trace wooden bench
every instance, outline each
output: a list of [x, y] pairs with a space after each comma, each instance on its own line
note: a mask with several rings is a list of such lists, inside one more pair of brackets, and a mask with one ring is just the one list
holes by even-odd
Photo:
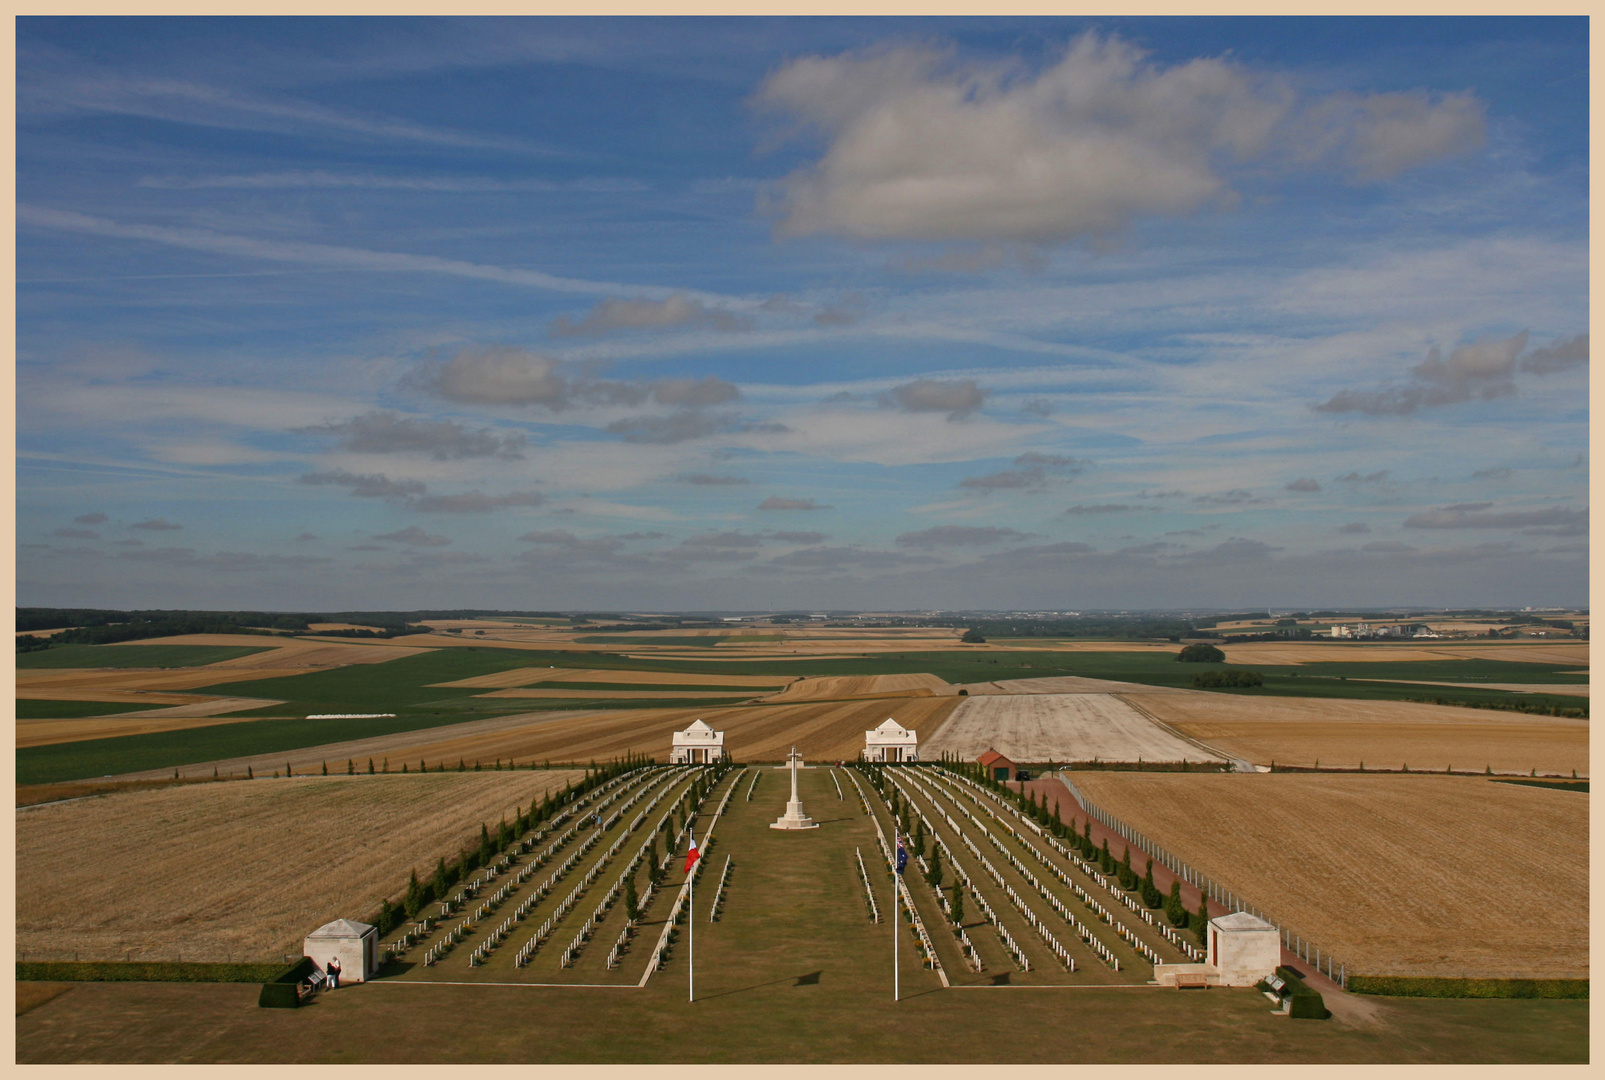
[[1205, 973], [1184, 973], [1180, 972], [1175, 975], [1175, 984], [1178, 990], [1188, 988], [1208, 988], [1209, 984], [1208, 977]]

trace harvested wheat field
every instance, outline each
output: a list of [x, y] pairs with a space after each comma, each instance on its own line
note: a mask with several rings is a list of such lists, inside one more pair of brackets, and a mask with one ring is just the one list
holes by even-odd
[[690, 699], [741, 699], [753, 697], [753, 691], [722, 691], [687, 689], [675, 690], [584, 689], [534, 687], [536, 688], [511, 688], [475, 695], [479, 698], [500, 699], [581, 699], [656, 700], [681, 698]]
[[1588, 644], [1584, 642], [1561, 644], [1388, 644], [1321, 644], [1255, 642], [1220, 646], [1231, 664], [1292, 665], [1323, 662], [1431, 661], [1461, 659], [1480, 659], [1531, 663], [1588, 665]]
[[1351, 973], [1480, 977], [1569, 978], [1588, 977], [1588, 795], [1462, 777], [1258, 774], [1081, 773], [1072, 777], [1084, 796], [1332, 953]]
[[969, 691], [969, 695], [1002, 694], [1102, 694], [1136, 692], [1150, 692], [1154, 693], [1181, 692], [1176, 689], [1129, 682], [1073, 676], [1008, 680], [974, 684], [963, 684], [955, 688]]
[[157, 709], [90, 717], [42, 719], [18, 719], [15, 724], [15, 745], [19, 748], [185, 729], [237, 722], [238, 718], [226, 714], [243, 710], [261, 708], [281, 703], [266, 699], [242, 698], [218, 698], [199, 704], [184, 705], [169, 709]]
[[1352, 679], [1356, 682], [1385, 682], [1397, 684], [1432, 686], [1443, 686], [1472, 689], [1492, 689], [1520, 693], [1585, 697], [1589, 697], [1589, 683], [1563, 683], [1524, 684], [1479, 682], [1453, 682], [1400, 679], [1381, 680], [1377, 679]]
[[844, 676], [797, 679], [781, 691], [764, 699], [774, 702], [809, 701], [892, 696], [940, 696], [956, 694], [956, 688], [933, 674], [917, 673], [868, 676]]
[[40, 959], [134, 959], [218, 961], [229, 959], [274, 960], [300, 951], [303, 936], [334, 918], [367, 919], [384, 899], [402, 894], [411, 867], [426, 875], [437, 859], [476, 839], [481, 822], [493, 825], [551, 789], [582, 776], [575, 772], [496, 772], [423, 776], [323, 777], [186, 785], [43, 805], [16, 812], [17, 897], [17, 953]]
[[1113, 694], [1034, 694], [965, 697], [943, 727], [920, 743], [921, 756], [931, 760], [946, 752], [963, 760], [973, 760], [990, 747], [1018, 762], [1078, 761], [1217, 762], [1224, 760], [1171, 734]]
[[700, 718], [725, 734], [725, 750], [738, 762], [782, 760], [793, 744], [809, 759], [854, 759], [864, 746], [864, 733], [891, 716], [907, 728], [932, 732], [957, 702], [955, 698], [905, 698], [862, 701], [703, 709], [645, 709], [591, 714], [468, 736], [448, 737], [409, 749], [407, 760], [489, 762], [495, 759], [588, 761], [612, 759], [630, 750], [667, 761], [673, 733]]
[[[199, 667], [155, 670], [135, 668], [109, 669], [37, 669], [16, 672], [18, 696], [36, 699], [83, 700], [113, 700], [99, 696], [102, 690], [114, 695], [145, 691], [163, 693], [197, 689], [221, 683], [242, 681], [237, 670]], [[305, 674], [305, 669], [286, 668], [255, 671], [252, 675], [253, 680]], [[160, 700], [154, 696], [148, 697], [128, 698], [117, 696], [115, 700]]]
[[612, 669], [584, 669], [544, 667], [515, 668], [431, 686], [498, 689], [536, 685], [545, 681], [618, 683], [622, 686], [644, 684], [698, 686], [709, 685], [751, 687], [758, 689], [781, 686], [785, 681], [784, 676], [760, 676], [701, 674], [677, 672], [631, 671]]
[[206, 666], [207, 670], [224, 670], [293, 669], [302, 674], [308, 669], [340, 667], [355, 664], [378, 663], [431, 651], [417, 646], [415, 641], [403, 647], [379, 642], [356, 644], [300, 639], [281, 642], [261, 636], [228, 634], [194, 634], [118, 643], [117, 647], [135, 649], [149, 645], [215, 645], [263, 648], [269, 646], [268, 651], [217, 662]]
[[1491, 769], [1496, 772], [1589, 775], [1588, 720], [1408, 702], [1371, 702], [1341, 699], [1251, 697], [1190, 691], [1182, 693], [1125, 695], [1132, 704], [1183, 733], [1225, 753], [1257, 763], [1336, 767], [1428, 771]]

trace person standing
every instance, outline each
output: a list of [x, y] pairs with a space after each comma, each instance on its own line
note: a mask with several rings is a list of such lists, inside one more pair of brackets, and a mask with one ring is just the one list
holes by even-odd
[[338, 989], [341, 970], [341, 966], [338, 956], [330, 959], [326, 968], [330, 989]]

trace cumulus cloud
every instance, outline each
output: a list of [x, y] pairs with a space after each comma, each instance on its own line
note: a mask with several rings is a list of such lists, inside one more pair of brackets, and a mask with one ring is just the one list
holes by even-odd
[[173, 531], [182, 529], [182, 525], [159, 518], [152, 518], [131, 525], [130, 528], [153, 531]]
[[106, 523], [109, 520], [106, 514], [95, 512], [97, 513], [88, 513], [76, 516], [73, 520], [75, 523], [83, 525], [97, 525]]
[[1021, 455], [1013, 461], [1014, 468], [980, 476], [961, 478], [957, 487], [986, 492], [1001, 490], [1024, 490], [1039, 491], [1046, 488], [1050, 473], [1060, 476], [1073, 477], [1082, 474], [1091, 462], [1081, 459], [1060, 455], [1051, 455], [1033, 451]]
[[891, 552], [879, 552], [857, 547], [810, 547], [797, 550], [771, 559], [765, 566], [786, 570], [821, 572], [843, 571], [850, 567], [861, 569], [883, 569], [925, 564], [931, 561], [928, 557], [922, 558]]
[[1298, 478], [1289, 482], [1285, 486], [1285, 490], [1296, 492], [1317, 492], [1321, 490], [1319, 482], [1312, 478]]
[[344, 487], [353, 497], [380, 498], [399, 503], [422, 512], [486, 512], [502, 508], [539, 506], [547, 500], [545, 495], [534, 492], [516, 492], [492, 496], [477, 491], [450, 495], [428, 494], [427, 485], [420, 481], [407, 479], [394, 480], [383, 474], [354, 474], [342, 469], [335, 469], [325, 472], [304, 474], [297, 481], [306, 485]]
[[756, 507], [760, 510], [796, 510], [805, 511], [829, 509], [828, 505], [819, 504], [811, 498], [789, 498], [777, 496], [770, 496]]
[[615, 421], [605, 426], [608, 432], [621, 435], [628, 443], [671, 444], [702, 438], [714, 433], [726, 426], [731, 418], [724, 416], [714, 416], [693, 410], [684, 410], [665, 416], [640, 416]]
[[1588, 363], [1589, 334], [1585, 332], [1572, 338], [1547, 347], [1534, 350], [1522, 359], [1519, 366], [1522, 371], [1543, 375], [1565, 370]]
[[1001, 527], [949, 526], [932, 527], [927, 529], [898, 535], [894, 541], [898, 546], [926, 549], [944, 547], [983, 546], [991, 544], [1026, 540], [1030, 535], [1011, 528]]
[[1143, 511], [1158, 511], [1159, 507], [1114, 503], [1107, 504], [1077, 504], [1067, 507], [1063, 514], [1071, 516], [1075, 516]]
[[987, 393], [973, 380], [943, 380], [923, 378], [894, 387], [879, 397], [882, 407], [898, 408], [908, 412], [944, 412], [952, 419], [960, 419], [979, 409]]
[[1196, 504], [1209, 505], [1240, 505], [1265, 502], [1263, 498], [1256, 497], [1248, 490], [1239, 488], [1217, 493], [1202, 494], [1192, 497], [1191, 501]]
[[1588, 527], [1588, 511], [1554, 507], [1532, 510], [1489, 512], [1494, 505], [1487, 501], [1451, 505], [1413, 515], [1405, 520], [1404, 527], [1430, 529], [1473, 529], [1520, 528], [1534, 535], [1552, 535], [1569, 536], [1586, 534]]
[[745, 478], [726, 475], [694, 474], [687, 474], [677, 478], [677, 482], [698, 486], [725, 486], [744, 485], [750, 482]]
[[448, 495], [421, 495], [409, 501], [412, 508], [422, 512], [470, 513], [487, 512], [510, 507], [534, 507], [542, 505], [547, 499], [543, 494], [534, 492], [513, 492], [502, 495], [488, 495], [475, 491], [467, 493]]
[[1437, 347], [1432, 348], [1423, 362], [1410, 369], [1408, 381], [1372, 390], [1344, 390], [1313, 407], [1317, 412], [1340, 413], [1356, 412], [1372, 416], [1409, 415], [1421, 409], [1479, 400], [1489, 401], [1515, 394], [1516, 389], [1511, 377], [1518, 357], [1525, 348], [1528, 337], [1525, 331], [1508, 338], [1489, 336], [1456, 348], [1445, 357]]
[[1384, 469], [1363, 474], [1357, 471], [1352, 471], [1346, 474], [1335, 477], [1335, 481], [1346, 483], [1379, 483], [1384, 481], [1389, 474], [1389, 470]]
[[393, 480], [382, 474], [355, 474], [343, 469], [335, 469], [324, 472], [310, 473], [300, 476], [298, 482], [305, 485], [343, 487], [356, 497], [403, 500], [424, 494], [427, 489], [425, 484], [416, 480]]
[[529, 441], [522, 433], [499, 434], [488, 429], [472, 430], [462, 424], [451, 421], [433, 421], [377, 410], [347, 421], [300, 428], [298, 432], [335, 435], [341, 449], [362, 453], [427, 453], [437, 460], [489, 457], [516, 459], [523, 457], [522, 450]]
[[411, 381], [442, 397], [460, 403], [543, 407], [555, 412], [580, 404], [603, 405], [640, 405], [650, 401], [665, 405], [697, 406], [727, 402], [741, 397], [737, 386], [713, 375], [699, 379], [668, 378], [651, 381], [607, 380], [566, 374], [556, 359], [513, 347], [463, 349], [444, 362], [418, 370]]
[[1361, 522], [1351, 522], [1341, 526], [1337, 529], [1337, 533], [1350, 535], [1365, 534], [1372, 532], [1368, 524]]
[[417, 547], [438, 547], [450, 544], [450, 539], [440, 535], [430, 534], [417, 526], [410, 526], [395, 532], [377, 535], [373, 538], [382, 541], [395, 542]]
[[755, 102], [824, 134], [829, 146], [817, 162], [760, 191], [760, 209], [776, 219], [780, 236], [828, 233], [868, 239], [905, 239], [1034, 245], [1114, 234], [1142, 216], [1178, 217], [1234, 200], [1231, 171], [1275, 165], [1334, 168], [1364, 182], [1383, 179], [1414, 166], [1474, 148], [1483, 138], [1482, 105], [1470, 94], [1433, 97], [1423, 92], [1368, 95], [1342, 94], [1303, 103], [1290, 81], [1222, 59], [1201, 58], [1166, 68], [1126, 41], [1089, 32], [1076, 39], [1057, 62], [1034, 74], [1007, 63], [960, 64], [951, 53], [920, 45], [797, 59], [779, 69], [762, 84]]
[[688, 328], [705, 328], [726, 331], [733, 331], [750, 327], [750, 321], [723, 310], [709, 307], [702, 302], [682, 293], [676, 293], [661, 301], [643, 299], [611, 297], [603, 300], [576, 323], [564, 315], [551, 323], [550, 332], [555, 335], [566, 336], [600, 334], [615, 330], [642, 330]]

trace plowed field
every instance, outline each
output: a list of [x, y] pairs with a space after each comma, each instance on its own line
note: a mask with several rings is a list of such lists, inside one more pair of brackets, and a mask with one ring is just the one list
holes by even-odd
[[497, 759], [572, 761], [607, 760], [630, 749], [666, 762], [673, 735], [699, 717], [724, 734], [727, 753], [740, 762], [781, 760], [794, 744], [808, 760], [853, 759], [864, 747], [864, 734], [889, 717], [921, 733], [933, 731], [955, 705], [957, 698], [898, 699], [867, 701], [705, 709], [651, 709], [593, 714], [418, 745], [407, 750], [407, 760], [485, 762]]
[[869, 676], [848, 676], [799, 679], [765, 700], [777, 702], [810, 701], [893, 696], [940, 696], [956, 694], [956, 688], [936, 676], [923, 673]]
[[1589, 775], [1588, 721], [1410, 702], [1373, 702], [1344, 699], [1264, 698], [1196, 692], [1126, 695], [1131, 702], [1184, 734], [1230, 754], [1260, 764], [1321, 765], [1429, 771], [1484, 769], [1506, 772]]
[[944, 752], [972, 761], [990, 747], [1017, 762], [1126, 761], [1166, 762], [1223, 760], [1173, 736], [1113, 694], [1035, 694], [965, 697], [941, 730], [921, 743], [921, 757], [932, 760]]
[[1353, 973], [1479, 977], [1574, 978], [1588, 976], [1588, 796], [1462, 777], [1257, 774], [1198, 774], [1074, 773], [1074, 782], [1091, 800], [1329, 951]]
[[477, 837], [480, 823], [492, 824], [582, 773], [493, 772], [425, 776], [323, 777], [228, 782], [130, 792], [20, 810], [16, 816], [17, 886], [16, 923], [18, 953], [37, 959], [122, 959], [132, 950], [136, 960], [272, 960], [300, 951], [303, 936], [334, 918], [367, 919], [384, 898], [402, 894], [410, 867], [426, 876], [436, 860]]

